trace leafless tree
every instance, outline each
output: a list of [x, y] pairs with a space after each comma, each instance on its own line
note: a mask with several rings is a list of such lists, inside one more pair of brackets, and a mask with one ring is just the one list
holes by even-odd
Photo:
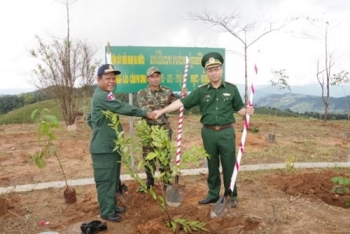
[[247, 34], [252, 34], [258, 27], [257, 21], [253, 21], [249, 23], [244, 23], [240, 21], [240, 14], [235, 12], [226, 15], [205, 10], [204, 12], [196, 13], [187, 13], [191, 20], [201, 21], [205, 24], [215, 27], [217, 26], [221, 28], [224, 32], [228, 32], [236, 38], [240, 42], [243, 44], [243, 53], [238, 53], [243, 57], [245, 66], [245, 91], [244, 95], [245, 99], [245, 103], [248, 103], [248, 70], [247, 66], [248, 60], [248, 48], [260, 39], [266, 35], [273, 32], [278, 31], [286, 26], [294, 20], [298, 18], [293, 18], [286, 20], [282, 23], [272, 22], [267, 22], [267, 26], [261, 34], [248, 41]]
[[313, 27], [314, 31], [303, 32], [303, 37], [315, 40], [321, 43], [323, 47], [324, 53], [322, 57], [317, 59], [316, 68], [316, 76], [317, 80], [320, 85], [321, 89], [321, 97], [325, 107], [324, 110], [324, 122], [326, 122], [328, 118], [328, 110], [330, 103], [329, 101], [330, 97], [330, 86], [332, 85], [333, 79], [331, 71], [337, 63], [341, 63], [341, 61], [345, 54], [334, 55], [336, 54], [334, 52], [330, 52], [329, 47], [329, 35], [331, 31], [329, 27], [331, 22], [322, 20], [316, 19], [307, 18], [307, 22], [309, 22]]
[[74, 124], [75, 118], [79, 114], [80, 105], [94, 81], [94, 74], [99, 62], [93, 59], [94, 55], [96, 54], [97, 50], [94, 46], [86, 41], [78, 40], [74, 41], [70, 39], [70, 33], [69, 10], [71, 4], [76, 1], [64, 0], [56, 0], [64, 5], [66, 9], [67, 21], [67, 36], [63, 39], [53, 39], [53, 43], [49, 44], [45, 43], [39, 36], [36, 36], [39, 46], [35, 49], [30, 50], [30, 54], [41, 61], [33, 71], [36, 78], [32, 82], [37, 88], [42, 90], [50, 97], [54, 99], [61, 109], [66, 124], [70, 125]]

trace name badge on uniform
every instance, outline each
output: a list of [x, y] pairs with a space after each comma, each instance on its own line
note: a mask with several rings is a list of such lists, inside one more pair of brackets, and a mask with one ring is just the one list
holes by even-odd
[[115, 100], [115, 97], [111, 91], [107, 96], [107, 98], [110, 102], [111, 101]]
[[223, 93], [224, 96], [231, 96], [231, 94], [229, 93]]

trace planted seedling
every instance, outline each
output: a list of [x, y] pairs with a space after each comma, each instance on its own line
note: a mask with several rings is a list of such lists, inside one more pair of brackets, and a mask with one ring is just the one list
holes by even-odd
[[[334, 185], [331, 191], [333, 193], [341, 195], [345, 195], [350, 193], [350, 180], [349, 178], [345, 178], [340, 176], [341, 177], [334, 177], [330, 180], [334, 183]], [[346, 206], [350, 206], [350, 201], [345, 201]]]
[[64, 197], [67, 204], [75, 203], [77, 199], [76, 198], [76, 192], [74, 188], [68, 186], [66, 175], [61, 161], [59, 152], [57, 148], [54, 144], [53, 141], [57, 138], [52, 129], [56, 129], [60, 128], [59, 122], [56, 116], [50, 114], [50, 110], [45, 108], [39, 111], [38, 109], [34, 110], [31, 114], [31, 118], [33, 121], [38, 114], [39, 117], [38, 122], [39, 124], [37, 134], [37, 140], [38, 144], [43, 144], [41, 150], [36, 152], [32, 155], [34, 163], [41, 169], [46, 166], [46, 158], [54, 155], [57, 159], [65, 181], [66, 187], [64, 191]]
[[[205, 223], [198, 221], [190, 221], [178, 216], [172, 217], [168, 210], [167, 200], [165, 198], [165, 193], [163, 189], [155, 190], [152, 185], [148, 191], [145, 182], [141, 179], [139, 175], [132, 170], [132, 160], [130, 152], [130, 149], [136, 147], [136, 140], [125, 137], [124, 132], [119, 132], [118, 127], [120, 124], [119, 119], [117, 114], [109, 111], [103, 111], [105, 117], [111, 121], [109, 125], [116, 131], [117, 137], [114, 150], [119, 152], [121, 156], [121, 163], [125, 165], [131, 177], [135, 179], [139, 185], [143, 188], [145, 193], [149, 194], [150, 196], [167, 216], [167, 220], [164, 224], [175, 233], [182, 229], [186, 233], [196, 231], [209, 232], [205, 227]], [[171, 143], [168, 136], [168, 131], [158, 126], [151, 126], [147, 125], [146, 120], [141, 120], [136, 127], [136, 134], [142, 142], [142, 145], [146, 144], [151, 144], [154, 150], [147, 155], [146, 160], [141, 160], [138, 165], [138, 168], [148, 167], [151, 171], [157, 183], [162, 186], [164, 179], [170, 179], [179, 169], [171, 166], [170, 172], [166, 172], [156, 173], [148, 160], [155, 159], [156, 163], [158, 163], [157, 168], [161, 165], [165, 165], [168, 161], [168, 156], [175, 152], [175, 148]], [[183, 159], [190, 161], [195, 158], [192, 154], [192, 159]]]

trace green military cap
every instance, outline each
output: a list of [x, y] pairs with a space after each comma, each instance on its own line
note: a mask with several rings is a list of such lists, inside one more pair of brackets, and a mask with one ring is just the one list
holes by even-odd
[[210, 52], [203, 56], [203, 57], [201, 61], [202, 66], [205, 68], [214, 67], [212, 66], [222, 65], [224, 62], [224, 60], [220, 53], [214, 52]]
[[158, 73], [161, 74], [160, 70], [156, 67], [153, 66], [151, 67], [147, 70], [147, 76], [150, 76], [154, 74], [154, 73]]

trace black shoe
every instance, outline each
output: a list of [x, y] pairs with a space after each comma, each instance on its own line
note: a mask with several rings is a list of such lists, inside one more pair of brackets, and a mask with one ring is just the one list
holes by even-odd
[[101, 231], [107, 230], [107, 224], [98, 220], [96, 220], [89, 222], [85, 222], [82, 224], [80, 228], [81, 228], [82, 234], [93, 234], [97, 233]]
[[218, 201], [218, 198], [212, 199], [214, 198], [205, 198], [201, 200], [197, 203], [199, 203], [201, 205], [205, 204], [214, 203]]
[[115, 210], [115, 213], [122, 213], [126, 211], [126, 208], [124, 207], [119, 207], [117, 206]]
[[121, 217], [117, 214], [115, 213], [109, 216], [105, 216], [101, 215], [100, 217], [105, 220], [107, 221], [114, 222], [119, 222], [121, 221]]

